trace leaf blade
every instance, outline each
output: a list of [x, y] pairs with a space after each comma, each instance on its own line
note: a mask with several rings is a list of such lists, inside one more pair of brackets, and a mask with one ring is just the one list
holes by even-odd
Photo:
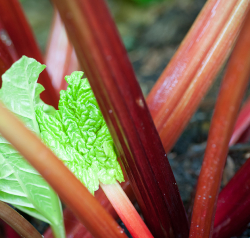
[[90, 86], [86, 78], [82, 79], [83, 72], [77, 71], [66, 77], [65, 78], [69, 85], [66, 91], [62, 90], [60, 93], [59, 110], [53, 115], [47, 115], [40, 106], [36, 108], [37, 119], [40, 129], [42, 139], [47, 145], [65, 164], [88, 189], [93, 194], [99, 187], [99, 181], [106, 184], [114, 184], [117, 180], [121, 183], [124, 179], [121, 168], [117, 160], [117, 154], [116, 154], [113, 141], [95, 98]]
[[[0, 134], [0, 163], [2, 168], [6, 168], [6, 172], [1, 168], [0, 176], [0, 185], [6, 184], [4, 186], [0, 186], [0, 198], [7, 202], [32, 215], [39, 219], [49, 222], [54, 230], [61, 234], [60, 238], [65, 236], [63, 227], [62, 212], [60, 201], [58, 197], [52, 189], [36, 170], [9, 144]], [[14, 64], [3, 76], [3, 84], [0, 93], [0, 100], [4, 103], [6, 107], [19, 117], [28, 129], [39, 135], [40, 131], [37, 123], [34, 109], [36, 104], [42, 104], [39, 99], [39, 95], [44, 89], [36, 83], [39, 75], [45, 67], [33, 59], [24, 56]]]

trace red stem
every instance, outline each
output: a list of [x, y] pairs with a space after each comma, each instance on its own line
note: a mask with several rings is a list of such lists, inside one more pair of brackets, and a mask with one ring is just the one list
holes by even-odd
[[[204, 159], [199, 178], [197, 188], [194, 205], [191, 224], [190, 237], [194, 238], [201, 237], [211, 237], [212, 233], [214, 216], [221, 179], [226, 159], [229, 142], [240, 105], [242, 99], [247, 85], [250, 72], [250, 36], [249, 32], [250, 18], [250, 14], [248, 14], [247, 22], [245, 23], [230, 59], [221, 87], [215, 109], [210, 130], [206, 149]], [[249, 1], [246, 1], [247, 5], [246, 7], [249, 8]]]
[[172, 148], [174, 144], [189, 121], [191, 117], [197, 108], [200, 102], [209, 88], [213, 81], [220, 68], [229, 54], [232, 48], [240, 30], [248, 8], [249, 1], [245, 0], [239, 0], [235, 6], [231, 14], [216, 40], [210, 49], [196, 73], [192, 81], [186, 90], [181, 96], [177, 105], [168, 120], [164, 122], [163, 126], [159, 133], [163, 143], [166, 151], [168, 151]]
[[221, 192], [219, 195], [218, 200], [215, 218], [213, 238], [225, 238], [239, 235], [241, 233], [246, 229], [247, 225], [250, 221], [250, 215], [249, 211], [250, 207], [250, 189], [249, 191], [250, 183], [249, 175], [250, 171], [250, 164], [248, 160], [240, 169]]
[[[250, 168], [250, 161], [249, 158], [246, 162], [233, 178], [224, 188], [219, 195], [217, 207], [216, 212], [214, 228], [214, 233], [213, 237], [220, 238], [225, 238], [229, 236], [233, 236], [239, 234], [246, 226], [250, 220], [249, 212], [250, 206], [250, 194], [249, 190], [250, 182], [249, 178]], [[250, 34], [249, 30], [250, 26], [250, 13], [248, 13], [244, 27], [237, 43], [238, 48], [234, 48], [237, 53], [237, 57], [235, 56], [234, 61], [238, 60], [239, 72], [233, 72], [234, 74], [238, 73], [237, 78], [239, 83], [244, 77], [248, 78], [250, 73]], [[231, 138], [230, 144], [236, 141], [236, 136]], [[235, 127], [235, 133], [238, 127], [237, 123]], [[244, 118], [242, 113], [239, 119]], [[240, 121], [238, 119], [238, 124]], [[241, 45], [241, 48], [238, 46]]]
[[15, 62], [18, 58], [18, 56], [15, 48], [12, 41], [9, 36], [3, 25], [2, 21], [0, 19], [0, 41], [5, 45], [6, 49], [9, 53], [10, 54], [10, 58]]
[[0, 87], [1, 89], [2, 81], [1, 77], [5, 72], [6, 70], [10, 68], [10, 67], [14, 62], [17, 58], [16, 57], [16, 52], [13, 46], [12, 42], [9, 38], [9, 37], [2, 24], [0, 20]]
[[77, 52], [79, 61], [86, 73], [108, 126], [113, 137], [134, 191], [146, 221], [154, 235], [158, 237], [165, 237], [172, 228], [176, 236], [187, 237], [188, 233], [188, 227], [185, 212], [183, 207], [175, 180], [159, 138], [152, 121], [130, 63], [127, 57], [126, 52], [121, 42], [109, 13], [103, 1], [99, 0], [85, 1], [65, 1], [54, 0], [67, 29], [68, 33]]
[[237, 141], [237, 143], [245, 143], [249, 142], [250, 134], [250, 127], [246, 128], [246, 129], [242, 134]]
[[194, 78], [196, 73], [203, 63], [206, 56], [213, 45], [216, 39], [221, 32], [233, 9], [237, 1], [238, 0], [209, 0], [205, 5], [179, 48], [151, 91], [147, 98], [147, 102], [158, 131], [162, 130], [166, 121], [168, 120], [179, 101], [182, 97], [188, 86]]
[[5, 228], [6, 238], [21, 238], [15, 231], [12, 227], [7, 224], [6, 223]]
[[[23, 55], [34, 58], [41, 63], [44, 63], [42, 55], [37, 45], [31, 29], [26, 19], [18, 0], [10, 0], [6, 1], [4, 0], [0, 0], [0, 20], [2, 21], [4, 28], [7, 32], [14, 45], [19, 59]], [[45, 103], [50, 104], [57, 108], [59, 97], [52, 86], [51, 81], [46, 70], [44, 70], [41, 74], [39, 78], [38, 82], [42, 84], [46, 89], [41, 95], [42, 101], [43, 99]]]
[[10, 67], [14, 62], [13, 58], [11, 56], [5, 43], [1, 40], [0, 41], [0, 88], [2, 83], [1, 77], [3, 73], [4, 74], [7, 69], [10, 68]]

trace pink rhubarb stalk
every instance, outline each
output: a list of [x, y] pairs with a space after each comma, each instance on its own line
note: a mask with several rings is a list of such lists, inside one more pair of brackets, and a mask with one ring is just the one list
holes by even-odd
[[75, 52], [72, 45], [69, 41], [64, 27], [57, 10], [55, 10], [54, 15], [49, 41], [47, 45], [45, 60], [47, 67], [47, 69], [52, 81], [52, 84], [58, 94], [62, 89], [65, 90], [67, 86], [67, 84], [64, 78], [66, 75], [70, 75], [73, 72], [79, 70], [79, 65], [76, 56]]
[[[241, 32], [229, 62], [227, 68], [221, 87], [215, 109], [210, 130], [203, 163], [200, 174], [197, 187], [192, 217], [190, 234], [190, 238], [203, 238], [212, 236], [213, 226], [217, 200], [222, 174], [224, 167], [228, 150], [228, 146], [242, 98], [247, 85], [250, 72], [250, 43], [249, 24], [250, 18], [248, 14], [247, 22], [246, 22]], [[219, 212], [218, 217], [226, 211], [231, 211], [224, 207], [224, 209]], [[246, 1], [247, 5], [244, 7], [248, 8], [249, 1]], [[223, 222], [227, 222], [224, 216]]]
[[107, 185], [101, 183], [101, 187], [111, 203], [119, 216], [132, 236], [134, 238], [153, 238], [152, 234], [150, 232], [140, 216], [137, 212], [133, 205], [130, 201], [121, 187], [118, 183]]

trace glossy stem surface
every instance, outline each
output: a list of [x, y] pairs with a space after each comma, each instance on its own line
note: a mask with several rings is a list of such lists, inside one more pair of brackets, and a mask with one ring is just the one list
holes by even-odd
[[[225, 238], [231, 236], [235, 236], [242, 232], [247, 225], [250, 221], [250, 217], [249, 213], [250, 207], [250, 160], [248, 159], [242, 167], [226, 186], [222, 190], [219, 195], [218, 200], [215, 218], [214, 228], [214, 232], [213, 237], [220, 238]], [[245, 23], [236, 46], [234, 50], [235, 53], [231, 56], [231, 61], [233, 61], [234, 65], [231, 65], [232, 69], [228, 69], [232, 76], [230, 77], [236, 77], [239, 85], [244, 83], [245, 80], [249, 79], [250, 75], [250, 13], [248, 13]], [[239, 94], [239, 98], [243, 97]]]
[[90, 231], [94, 237], [108, 237], [125, 238], [126, 236], [123, 231], [116, 222], [104, 209], [100, 204], [89, 192], [82, 184], [64, 165], [40, 140], [37, 136], [30, 131], [9, 111], [0, 103], [0, 134], [7, 139], [27, 160], [43, 177], [51, 186], [63, 201], [76, 215], [79, 219], [86, 227]]
[[100, 183], [100, 185], [102, 189], [118, 214], [120, 218], [123, 222], [133, 238], [138, 238], [142, 237], [147, 238], [153, 238], [152, 234], [150, 232], [140, 216], [133, 205], [128, 198], [123, 190], [120, 185], [116, 182], [115, 184], [108, 184], [110, 185]]
[[[30, 57], [35, 59], [41, 63], [45, 63], [44, 62], [42, 55], [38, 47], [34, 37], [31, 29], [26, 19], [20, 4], [18, 0], [10, 0], [6, 1], [4, 0], [0, 0], [0, 19], [2, 23], [4, 28], [8, 34], [10, 38], [13, 43], [17, 53], [18, 59], [23, 55]], [[41, 97], [44, 102], [53, 106], [57, 108], [59, 98], [59, 94], [56, 93], [52, 85], [48, 74], [45, 69], [40, 75], [38, 82], [44, 86], [46, 90], [42, 92]]]
[[80, 63], [86, 73], [115, 143], [118, 150], [136, 196], [139, 205], [141, 209], [147, 224], [155, 237], [165, 237], [173, 234], [177, 237], [188, 237], [188, 226], [186, 216], [176, 183], [165, 153], [146, 104], [123, 45], [122, 44], [112, 19], [103, 0], [88, 0], [84, 1], [76, 0], [69, 1], [53, 0], [58, 9], [72, 43], [76, 51]]
[[[213, 225], [217, 201], [221, 180], [222, 174], [224, 167], [228, 150], [228, 146], [240, 105], [242, 99], [248, 82], [250, 71], [250, 45], [249, 22], [250, 18], [248, 17], [248, 22], [245, 23], [229, 61], [225, 75], [222, 82], [211, 125], [203, 163], [198, 181], [192, 217], [190, 233], [190, 238], [201, 238], [212, 237]], [[221, 209], [219, 213], [229, 211], [229, 210], [224, 206], [223, 212]], [[224, 218], [223, 217], [223, 222], [230, 221]], [[227, 202], [231, 204], [231, 200]]]
[[235, 41], [242, 26], [243, 21], [245, 18], [247, 10], [249, 7], [249, 0], [238, 0], [229, 18], [204, 59], [203, 60], [192, 81], [185, 91], [182, 95], [177, 106], [163, 126], [159, 131], [160, 136], [164, 145], [166, 151], [169, 151], [171, 149], [189, 121], [197, 108], [200, 102], [211, 85], [224, 62], [231, 51]]
[[41, 234], [22, 216], [16, 211], [8, 205], [3, 202], [0, 201], [0, 218], [13, 228], [21, 237], [30, 238], [42, 238]]
[[165, 123], [169, 118], [174, 110], [180, 99], [183, 95], [187, 88], [194, 78], [198, 70], [199, 69], [218, 36], [222, 31], [233, 9], [237, 2], [237, 0], [209, 0], [205, 5], [177, 51], [165, 69], [149, 94], [147, 98], [147, 103], [148, 105], [158, 131], [161, 131]]

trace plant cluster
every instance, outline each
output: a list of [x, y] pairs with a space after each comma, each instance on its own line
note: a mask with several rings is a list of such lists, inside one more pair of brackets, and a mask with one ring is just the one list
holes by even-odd
[[[0, 91], [0, 164], [0, 200], [11, 204], [27, 213], [50, 223], [55, 237], [114, 237], [126, 237], [123, 231], [116, 223], [117, 213], [125, 223], [133, 237], [201, 237], [214, 237], [227, 238], [238, 234], [243, 231], [250, 220], [249, 159], [220, 193], [219, 189], [229, 145], [248, 139], [249, 118], [248, 101], [237, 116], [250, 74], [250, 0], [208, 0], [195, 22], [172, 59], [145, 101], [132, 67], [104, 0], [53, 0], [55, 7], [55, 18], [47, 55], [48, 69], [59, 70], [59, 73], [49, 75], [45, 69], [38, 79], [42, 86], [36, 82], [44, 66], [38, 63], [44, 61], [17, 0], [0, 0], [0, 29], [10, 41], [0, 40], [0, 72], [2, 76], [2, 87]], [[196, 189], [190, 225], [180, 196], [177, 185], [166, 155], [173, 146], [190, 119], [221, 68], [230, 55], [215, 107], [203, 162]], [[0, 217], [9, 224], [23, 237], [39, 237], [38, 233], [9, 206], [1, 202]], [[67, 90], [63, 79], [70, 71], [78, 69], [77, 60], [88, 78], [89, 84], [81, 78], [82, 74], [78, 72], [67, 78], [69, 86]], [[132, 202], [136, 199], [145, 220], [144, 224], [124, 193], [126, 193]], [[63, 68], [56, 65], [56, 55], [63, 52], [64, 57]], [[57, 194], [67, 207], [62, 214]], [[62, 34], [63, 48], [59, 47], [57, 40], [58, 34]], [[117, 183], [109, 185], [117, 180], [123, 181], [122, 168], [125, 180], [120, 189]], [[43, 235], [47, 238], [54, 237], [50, 229]], [[99, 181], [103, 190], [97, 190], [95, 197], [91, 194], [97, 189]], [[60, 89], [66, 90], [61, 93], [61, 98], [58, 106]], [[63, 164], [69, 165], [71, 172]], [[118, 154], [120, 166], [116, 160]], [[64, 218], [65, 235], [62, 218]], [[6, 108], [10, 109], [14, 114], [10, 113]], [[22, 55], [36, 59], [30, 59]]]

